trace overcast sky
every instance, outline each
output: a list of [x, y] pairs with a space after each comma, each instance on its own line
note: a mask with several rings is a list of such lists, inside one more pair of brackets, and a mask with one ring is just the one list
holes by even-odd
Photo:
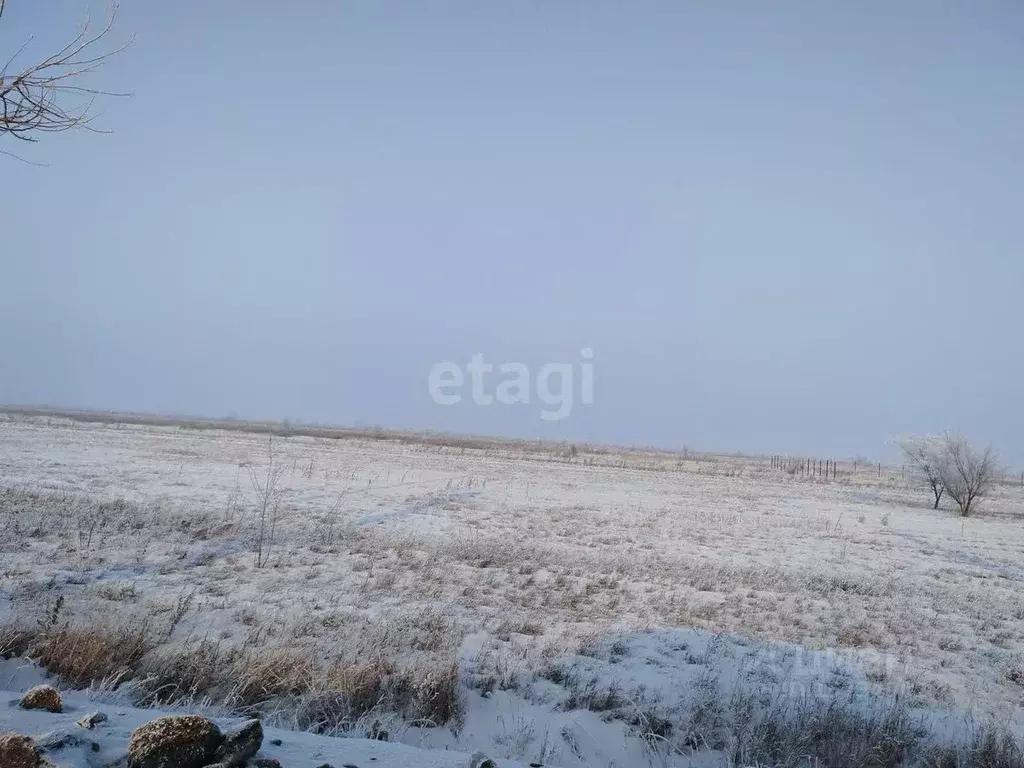
[[[0, 401], [391, 426], [762, 452], [886, 456], [892, 435], [959, 427], [1024, 463], [1024, 309], [1024, 5], [1018, 2], [376, 2], [192, 0], [170, 3], [124, 0], [113, 42], [137, 33], [137, 44], [89, 83], [134, 92], [131, 99], [106, 101], [98, 124], [114, 134], [47, 135], [31, 147], [0, 136], [0, 146], [45, 168], [0, 155]], [[526, 363], [534, 380], [544, 363], [571, 365], [579, 388], [585, 347], [593, 350], [594, 398], [561, 421], [541, 420], [542, 403], [477, 405], [467, 379], [459, 405], [436, 405], [427, 384], [432, 365], [442, 360]], [[0, 25], [0, 59], [36, 35], [20, 61], [36, 59], [76, 29], [87, 0], [9, 0]], [[493, 393], [500, 374], [482, 382]]]

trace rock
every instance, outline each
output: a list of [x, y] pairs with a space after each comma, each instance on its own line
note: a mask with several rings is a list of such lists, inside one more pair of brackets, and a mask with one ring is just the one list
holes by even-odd
[[0, 736], [0, 766], [7, 768], [38, 768], [42, 763], [42, 759], [31, 738], [19, 734], [9, 733]]
[[107, 715], [101, 712], [93, 712], [83, 717], [76, 721], [76, 725], [83, 728], [90, 729], [94, 728], [99, 724], [107, 721], [108, 719]]
[[93, 744], [88, 740], [81, 737], [77, 728], [68, 728], [48, 732], [39, 736], [34, 737], [33, 741], [38, 749], [44, 753], [53, 752], [68, 748], [80, 747], [87, 744]]
[[197, 715], [160, 717], [137, 728], [130, 736], [128, 748], [128, 768], [202, 768], [214, 762], [214, 757], [224, 738], [217, 726], [207, 718]]
[[269, 743], [274, 746], [281, 746], [282, 744], [282, 740], [278, 738], [270, 739]]
[[496, 763], [481, 752], [476, 752], [471, 757], [469, 765], [469, 768], [497, 768]]
[[[85, 748], [92, 752], [99, 752], [101, 748], [97, 742], [84, 738], [81, 731], [74, 727], [67, 727], [33, 737], [33, 741], [39, 752], [44, 756], [40, 766], [51, 765], [45, 758], [66, 749], [77, 750]], [[1, 761], [0, 765], [4, 765]]]
[[55, 687], [47, 685], [40, 685], [32, 688], [23, 695], [19, 703], [22, 708], [30, 710], [44, 710], [54, 713], [61, 713], [63, 709], [62, 698]]
[[255, 719], [247, 722], [237, 730], [226, 734], [215, 755], [216, 760], [226, 766], [244, 766], [248, 760], [256, 755], [262, 745], [264, 733], [260, 721]]
[[275, 759], [271, 758], [256, 758], [247, 763], [248, 768], [282, 768], [281, 763]]

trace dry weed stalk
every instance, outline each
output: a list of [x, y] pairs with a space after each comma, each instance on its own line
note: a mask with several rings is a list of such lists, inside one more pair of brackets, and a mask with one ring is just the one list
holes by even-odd
[[255, 564], [257, 568], [263, 568], [269, 560], [274, 541], [280, 506], [280, 493], [277, 487], [283, 467], [275, 464], [273, 441], [273, 434], [268, 440], [268, 462], [265, 477], [261, 480], [255, 468], [250, 468], [250, 480], [257, 499], [258, 530], [257, 535]]

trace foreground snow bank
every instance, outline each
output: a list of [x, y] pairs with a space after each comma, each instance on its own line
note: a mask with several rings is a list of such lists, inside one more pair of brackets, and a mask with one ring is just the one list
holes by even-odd
[[[288, 729], [288, 699], [263, 718], [265, 736], [259, 756], [276, 759], [286, 768], [405, 766], [467, 768], [472, 753], [483, 752], [502, 766], [546, 765], [567, 768], [623, 768], [790, 764], [795, 757], [813, 755], [822, 765], [855, 765], [881, 750], [901, 764], [919, 764], [940, 749], [964, 766], [998, 764], [970, 758], [979, 748], [979, 731], [966, 711], [933, 707], [914, 695], [916, 672], [894, 659], [854, 652], [814, 651], [787, 644], [762, 643], [695, 630], [668, 630], [611, 636], [556, 660], [540, 672], [497, 674], [493, 646], [468, 641], [461, 662], [463, 714], [445, 727], [421, 728], [383, 711], [380, 715], [391, 741], [320, 735]], [[70, 731], [76, 736], [49, 757], [66, 768], [107, 768], [120, 760], [133, 729], [162, 715], [183, 713], [131, 707], [131, 686], [96, 692], [64, 691], [65, 710], [59, 714], [19, 709], [20, 694], [46, 679], [44, 671], [25, 660], [0, 661], [0, 732], [12, 731], [31, 736]], [[99, 709], [108, 718], [91, 731], [76, 726], [76, 721]], [[202, 708], [224, 731], [236, 728], [244, 721]], [[985, 739], [1020, 730], [1008, 721], [998, 730], [986, 724]], [[989, 744], [1011, 755], [1021, 751], [1010, 733], [1011, 741]], [[885, 688], [874, 681], [882, 672], [887, 680]]]
[[[0, 662], [0, 733], [14, 732], [30, 736], [38, 741], [64, 744], [47, 751], [46, 757], [60, 768], [105, 768], [116, 765], [124, 757], [130, 734], [139, 726], [165, 714], [176, 714], [153, 709], [140, 709], [118, 703], [102, 704], [92, 700], [86, 692], [62, 691], [64, 709], [58, 714], [37, 710], [26, 710], [17, 706], [23, 691], [44, 679], [43, 672], [29, 662], [16, 659]], [[452, 751], [426, 750], [400, 744], [353, 738], [337, 738], [265, 727], [264, 741], [259, 756], [278, 760], [284, 768], [315, 768], [326, 763], [336, 768], [349, 767], [387, 766], [391, 768], [468, 768], [471, 755]], [[98, 710], [107, 715], [107, 720], [88, 730], [76, 725], [76, 721]], [[237, 727], [242, 721], [236, 718], [212, 718], [225, 730]], [[512, 768], [523, 764], [498, 760], [496, 765]], [[60, 738], [67, 733], [72, 738]]]

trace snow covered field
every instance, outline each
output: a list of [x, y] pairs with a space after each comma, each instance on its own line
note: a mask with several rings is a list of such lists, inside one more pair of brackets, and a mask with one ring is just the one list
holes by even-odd
[[[972, 519], [929, 509], [927, 494], [909, 488], [900, 472], [842, 463], [835, 481], [772, 470], [767, 460], [582, 449], [574, 456], [526, 451], [512, 444], [445, 446], [397, 441], [268, 436], [240, 431], [72, 422], [66, 419], [0, 414], [0, 563], [0, 646], [41, 642], [41, 634], [82, 649], [85, 628], [102, 627], [139, 652], [121, 659], [149, 704], [188, 708], [257, 709], [279, 725], [366, 736], [386, 729], [391, 742], [553, 765], [683, 765], [698, 760], [736, 758], [750, 711], [780, 713], [779, 702], [837, 701], [857, 712], [902, 705], [939, 733], [967, 733], [972, 722], [995, 720], [1019, 732], [1024, 675], [1024, 495], [1016, 484], [1001, 485]], [[92, 656], [62, 671], [74, 678], [111, 665]], [[332, 703], [331, 691], [345, 691], [346, 704]]]

